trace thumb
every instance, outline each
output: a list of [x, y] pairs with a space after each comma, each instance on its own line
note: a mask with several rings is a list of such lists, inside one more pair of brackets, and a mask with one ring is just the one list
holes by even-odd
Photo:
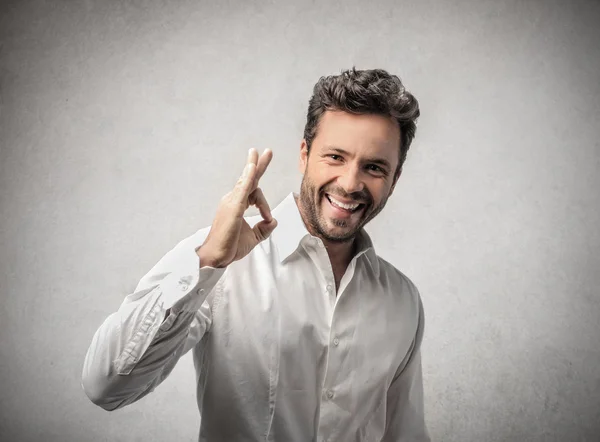
[[269, 237], [277, 225], [277, 221], [274, 217], [270, 222], [263, 220], [256, 224], [252, 229], [260, 240], [261, 241]]

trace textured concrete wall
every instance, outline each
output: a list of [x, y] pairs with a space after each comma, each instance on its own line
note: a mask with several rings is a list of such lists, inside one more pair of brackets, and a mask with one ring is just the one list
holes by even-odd
[[381, 215], [367, 226], [379, 253], [409, 275], [421, 290], [428, 320], [423, 348], [427, 420], [435, 441], [599, 441], [600, 432], [600, 4], [596, 1], [281, 1], [4, 1], [0, 10], [0, 337], [0, 440], [5, 441], [196, 441], [199, 422], [190, 354], [184, 357], [170, 378], [150, 396], [120, 412], [108, 413], [91, 405], [80, 387], [81, 364], [93, 333], [149, 268], [180, 239], [211, 223], [219, 199], [237, 180], [249, 147], [272, 148], [275, 156], [261, 186], [273, 207], [300, 184], [297, 162], [308, 97], [317, 78], [355, 65], [359, 68], [381, 67], [399, 75], [421, 103], [423, 117], [398, 188]]

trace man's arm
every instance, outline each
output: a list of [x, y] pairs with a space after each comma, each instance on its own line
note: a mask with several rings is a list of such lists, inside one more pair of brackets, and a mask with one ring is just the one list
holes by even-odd
[[[82, 385], [86, 394], [96, 404], [107, 410], [113, 410], [134, 402], [149, 393], [167, 377], [180, 357], [197, 343], [210, 328], [212, 319], [211, 309], [213, 296], [209, 296], [229, 264], [248, 255], [256, 245], [267, 238], [278, 225], [258, 184], [272, 158], [272, 150], [266, 149], [260, 157], [255, 149], [251, 148], [248, 153], [247, 162], [243, 172], [233, 189], [222, 197], [212, 225], [183, 240], [160, 260], [140, 282], [134, 292], [128, 295], [118, 311], [108, 317], [95, 334], [85, 359], [82, 377]], [[263, 220], [250, 227], [244, 217], [244, 213], [251, 204], [259, 209]]]
[[430, 437], [424, 419], [424, 409], [421, 353], [420, 349], [424, 331], [424, 313], [422, 303], [419, 296], [419, 320], [416, 334], [411, 348], [403, 364], [396, 375], [388, 391], [387, 404], [386, 429], [382, 442], [430, 442]]
[[216, 269], [202, 264], [196, 250], [206, 237], [210, 228], [205, 228], [182, 241], [162, 258], [141, 280], [132, 294], [127, 296], [117, 311], [109, 316], [95, 333], [85, 359], [82, 376], [83, 389], [92, 402], [107, 410], [115, 410], [138, 400], [148, 394], [168, 376], [181, 356], [196, 344], [210, 327], [212, 318], [210, 294], [225, 270], [221, 268]]

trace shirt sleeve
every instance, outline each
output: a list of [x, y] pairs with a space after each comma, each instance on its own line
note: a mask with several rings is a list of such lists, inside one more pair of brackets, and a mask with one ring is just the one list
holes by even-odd
[[382, 442], [431, 442], [424, 418], [424, 407], [421, 353], [420, 348], [424, 331], [424, 313], [422, 303], [419, 296], [418, 300], [419, 310], [419, 320], [415, 338], [405, 361], [401, 366], [388, 391], [387, 403], [386, 429]]
[[97, 330], [85, 357], [82, 376], [82, 387], [92, 402], [106, 410], [115, 410], [138, 400], [155, 389], [170, 373], [181, 356], [198, 343], [211, 326], [213, 300], [218, 294], [218, 283], [226, 268], [201, 267], [196, 249], [203, 243], [211, 227], [207, 227], [180, 242], [170, 251], [140, 280], [133, 293], [127, 295], [118, 310], [109, 316]]

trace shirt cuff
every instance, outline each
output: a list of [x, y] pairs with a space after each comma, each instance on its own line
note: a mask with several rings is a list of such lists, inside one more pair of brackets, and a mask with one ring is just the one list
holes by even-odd
[[171, 309], [172, 312], [176, 314], [183, 311], [194, 312], [199, 309], [226, 270], [226, 268], [215, 268], [208, 266], [200, 268], [200, 260], [194, 248], [191, 248], [182, 255], [178, 273], [171, 273], [160, 283], [161, 291], [162, 306], [164, 310]]

